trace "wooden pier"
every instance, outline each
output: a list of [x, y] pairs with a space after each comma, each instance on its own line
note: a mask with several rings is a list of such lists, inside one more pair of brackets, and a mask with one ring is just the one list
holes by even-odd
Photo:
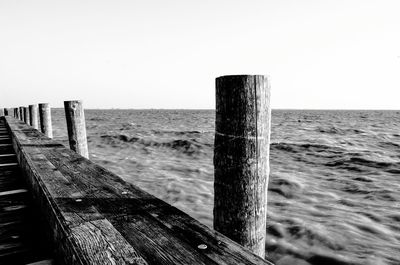
[[23, 179], [22, 173], [19, 166], [15, 152], [12, 145], [10, 134], [3, 119], [0, 122], [0, 264], [51, 264], [52, 252], [48, 244], [43, 236], [43, 227], [40, 227], [39, 217], [32, 204], [32, 198]]
[[[214, 223], [215, 231], [200, 223], [174, 207], [131, 184], [126, 182], [116, 175], [89, 160], [84, 113], [82, 102], [78, 100], [64, 102], [70, 149], [52, 139], [51, 110], [47, 103], [25, 107], [13, 108], [15, 116], [11, 117], [12, 109], [7, 108], [1, 113], [0, 138], [0, 264], [73, 264], [85, 265], [120, 264], [155, 265], [197, 264], [202, 265], [272, 265], [265, 257], [267, 192], [269, 171], [269, 147], [271, 114], [269, 81], [266, 76], [256, 75], [223, 76], [216, 79], [216, 124], [214, 158], [215, 174]], [[41, 133], [37, 130], [39, 117]]]
[[[1, 134], [0, 159], [2, 165], [0, 169], [0, 198], [1, 202], [0, 223], [1, 234], [0, 264], [28, 264], [35, 261], [53, 259], [54, 264], [203, 264], [244, 264], [272, 264], [232, 240], [200, 223], [167, 203], [147, 193], [57, 142], [20, 120], [6, 115], [0, 125]], [[17, 255], [23, 252], [32, 254], [32, 260], [20, 261], [25, 255]], [[21, 207], [35, 213], [32, 217], [26, 217]], [[51, 243], [49, 247], [42, 241], [47, 237]], [[20, 231], [16, 238], [14, 231]], [[44, 227], [41, 231], [38, 223]], [[8, 245], [10, 250], [6, 251]]]

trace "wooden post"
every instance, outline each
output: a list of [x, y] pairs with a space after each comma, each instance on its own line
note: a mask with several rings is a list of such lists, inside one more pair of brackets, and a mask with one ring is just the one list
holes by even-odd
[[39, 105], [39, 116], [40, 120], [41, 132], [45, 134], [47, 137], [52, 138], [53, 138], [52, 126], [51, 115], [51, 109], [48, 103], [42, 103], [40, 104]]
[[38, 107], [35, 103], [35, 105], [29, 105], [30, 120], [30, 124], [34, 129], [38, 129]]
[[8, 116], [11, 116], [12, 108], [4, 108], [4, 114]]
[[19, 119], [19, 109], [18, 108], [14, 108], [14, 117], [17, 119]]
[[85, 157], [89, 158], [87, 142], [86, 133], [85, 119], [84, 114], [84, 110], [82, 105], [82, 101], [76, 100], [72, 101], [64, 101], [64, 105], [67, 125], [70, 146], [71, 150], [72, 150]]
[[23, 117], [22, 121], [26, 123], [26, 113], [25, 109], [27, 108], [23, 107], [22, 106]]
[[30, 122], [29, 113], [29, 108], [27, 107], [23, 107], [24, 115], [24, 122], [29, 125], [30, 125], [29, 122]]
[[22, 121], [24, 120], [23, 116], [24, 118], [24, 114], [23, 107], [19, 107], [20, 120]]
[[240, 75], [236, 76], [223, 76], [216, 79], [216, 118], [214, 156], [215, 177], [214, 184], [214, 229], [229, 237], [233, 240], [246, 247], [264, 259], [265, 256], [267, 198], [267, 191], [269, 171], [269, 146], [271, 117], [270, 98], [270, 90], [267, 77], [260, 75]]
[[4, 108], [5, 109], [1, 108], [0, 109], [0, 117], [3, 116], [5, 116], [6, 109]]

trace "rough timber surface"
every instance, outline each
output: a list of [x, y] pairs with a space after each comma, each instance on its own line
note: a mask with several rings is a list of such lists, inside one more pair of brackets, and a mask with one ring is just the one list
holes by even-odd
[[226, 237], [202, 224], [163, 201], [122, 180], [121, 178], [61, 145], [16, 119], [7, 117], [6, 120], [11, 131], [13, 144], [18, 156], [18, 160], [33, 192], [35, 202], [41, 210], [41, 214], [46, 217], [58, 255], [58, 262], [67, 264], [207, 264], [273, 264], [262, 259]]
[[31, 204], [31, 198], [23, 179], [14, 150], [11, 144], [11, 140], [5, 126], [4, 121], [0, 121], [0, 264], [4, 265], [11, 264], [9, 265], [27, 264], [40, 262], [50, 257], [46, 242], [43, 239], [38, 223], [38, 216], [36, 216]]

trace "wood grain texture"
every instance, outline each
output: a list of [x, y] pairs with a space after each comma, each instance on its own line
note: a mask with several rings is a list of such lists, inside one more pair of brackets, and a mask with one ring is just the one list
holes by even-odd
[[52, 126], [51, 113], [51, 109], [49, 104], [47, 103], [43, 103], [39, 104], [39, 112], [40, 124], [41, 132], [45, 134], [47, 137], [52, 138], [53, 138]]
[[78, 100], [72, 101], [64, 101], [64, 105], [68, 134], [69, 142], [71, 150], [76, 152], [86, 158], [89, 158], [89, 155], [87, 141], [85, 120], [84, 111], [83, 107], [82, 102]]
[[38, 106], [36, 105], [29, 105], [29, 110], [30, 124], [34, 129], [38, 129]]
[[242, 76], [224, 76], [216, 79], [216, 125], [214, 155], [215, 178], [214, 183], [214, 228], [218, 231], [251, 250], [261, 257], [265, 257], [267, 190], [269, 167], [270, 110], [269, 102], [270, 94], [267, 78], [263, 76], [240, 75]]
[[[262, 259], [221, 234], [208, 228], [179, 210], [134, 186], [124, 181], [116, 175], [54, 141], [37, 131], [14, 119], [7, 119], [12, 135], [13, 146], [17, 151], [18, 159], [34, 198], [47, 224], [57, 252], [56, 261], [65, 264], [214, 264], [273, 264]], [[201, 249], [198, 245], [206, 245], [207, 249]]]

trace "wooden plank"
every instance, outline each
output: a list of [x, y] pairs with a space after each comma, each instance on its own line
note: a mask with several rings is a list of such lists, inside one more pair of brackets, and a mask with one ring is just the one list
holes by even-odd
[[55, 262], [51, 259], [45, 259], [47, 260], [43, 260], [27, 264], [25, 265], [53, 265], [54, 263]]
[[[226, 237], [201, 224], [184, 213], [159, 199], [124, 181], [114, 174], [48, 138], [42, 134], [12, 119], [7, 119], [12, 134], [13, 142], [21, 166], [33, 193], [35, 202], [41, 208], [41, 215], [45, 216], [58, 252], [58, 258], [67, 264], [117, 264], [128, 261], [132, 264], [270, 264]], [[198, 246], [207, 245], [206, 249]]]
[[18, 166], [18, 163], [3, 163], [5, 164], [0, 164], [0, 167], [5, 167]]
[[0, 164], [5, 164], [16, 163], [17, 161], [17, 159], [15, 155], [13, 156], [0, 156]]
[[19, 168], [15, 167], [10, 167], [6, 168], [1, 168], [0, 173], [0, 192], [11, 190], [18, 189], [23, 186], [22, 185], [21, 179], [19, 176], [20, 173]]
[[15, 189], [17, 190], [12, 190], [0, 192], [0, 197], [2, 196], [6, 196], [16, 194], [29, 192], [25, 189]]

